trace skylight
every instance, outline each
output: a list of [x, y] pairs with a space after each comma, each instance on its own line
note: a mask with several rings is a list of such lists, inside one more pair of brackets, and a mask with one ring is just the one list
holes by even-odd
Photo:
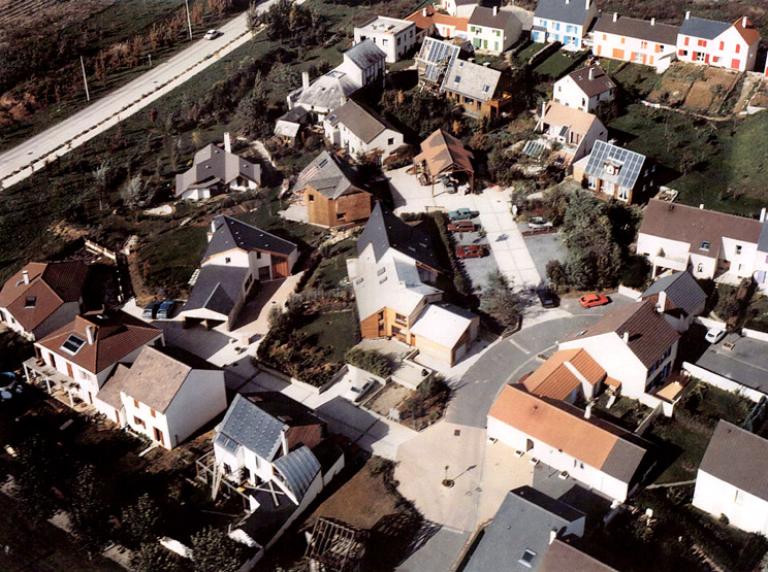
[[62, 350], [71, 355], [75, 355], [82, 347], [85, 343], [85, 340], [73, 334], [65, 340], [61, 347]]
[[532, 564], [535, 558], [536, 554], [535, 552], [529, 549], [526, 549], [521, 557], [518, 562], [523, 565], [527, 567], [532, 568]]
[[707, 252], [710, 250], [711, 244], [709, 241], [703, 240], [705, 241], [702, 241], [700, 246], [700, 250]]
[[35, 296], [27, 296], [25, 300], [25, 308], [34, 308], [36, 305], [37, 297]]

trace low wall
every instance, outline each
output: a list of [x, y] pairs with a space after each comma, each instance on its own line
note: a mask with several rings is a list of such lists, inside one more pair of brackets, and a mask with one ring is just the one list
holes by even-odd
[[86, 249], [94, 253], [102, 255], [110, 259], [114, 262], [118, 261], [117, 260], [117, 253], [113, 251], [90, 240], [86, 239], [84, 242]]
[[725, 322], [701, 316], [698, 316], [693, 320], [697, 323], [702, 325], [707, 328], [713, 328], [726, 329], [726, 325]]
[[346, 370], [343, 366], [340, 371], [335, 374], [328, 382], [321, 386], [314, 386], [299, 379], [288, 375], [278, 370], [271, 367], [260, 361], [257, 361], [258, 368], [288, 383], [295, 384], [311, 392], [315, 395], [319, 395], [341, 379]]
[[618, 289], [618, 293], [635, 301], [641, 300], [642, 292], [628, 287], [623, 285], [619, 285]]
[[734, 392], [747, 398], [758, 403], [761, 399], [768, 397], [765, 393], [745, 386], [735, 381], [716, 373], [710, 371], [688, 362], [683, 362], [682, 369], [687, 372], [693, 377], [698, 379], [708, 384], [730, 392]]
[[741, 332], [745, 337], [765, 342], [768, 342], [768, 333], [760, 331], [747, 328], [742, 328]]

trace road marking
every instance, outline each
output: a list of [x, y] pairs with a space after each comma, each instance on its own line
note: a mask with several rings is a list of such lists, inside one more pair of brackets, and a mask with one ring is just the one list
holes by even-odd
[[532, 351], [530, 351], [521, 345], [513, 339], [509, 338], [509, 342], [514, 346], [525, 353], [525, 354], [530, 355]]

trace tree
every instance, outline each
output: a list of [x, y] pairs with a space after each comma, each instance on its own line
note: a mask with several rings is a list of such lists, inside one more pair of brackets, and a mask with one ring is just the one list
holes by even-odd
[[562, 288], [568, 285], [568, 278], [566, 269], [562, 263], [558, 260], [550, 260], [546, 266], [546, 275], [551, 284], [558, 288]]
[[108, 179], [111, 167], [109, 159], [104, 159], [93, 172], [93, 177], [97, 188], [97, 192], [99, 199], [99, 210], [102, 211], [105, 201], [106, 203], [105, 197]]
[[156, 539], [159, 533], [161, 520], [161, 512], [159, 507], [149, 495], [145, 493], [138, 498], [135, 504], [129, 506], [123, 509], [121, 517], [122, 529], [127, 544], [131, 546], [137, 546], [147, 543], [153, 543]]
[[178, 559], [167, 549], [157, 542], [153, 542], [142, 544], [133, 554], [131, 561], [131, 569], [137, 572], [174, 572], [180, 569]]
[[144, 183], [140, 173], [128, 179], [128, 180], [124, 185], [120, 193], [121, 198], [124, 204], [127, 208], [132, 209], [137, 205], [141, 198], [141, 195], [144, 188]]
[[20, 469], [17, 480], [18, 490], [18, 495], [21, 501], [20, 506], [24, 513], [35, 526], [53, 516], [58, 507], [52, 492], [53, 486], [59, 483], [61, 464], [57, 452], [50, 442], [39, 436], [34, 436], [22, 442], [18, 448], [18, 462]]
[[230, 538], [221, 530], [211, 526], [203, 529], [192, 536], [191, 540], [193, 559], [194, 572], [238, 572], [242, 563], [243, 553], [242, 546]]
[[85, 465], [80, 468], [72, 484], [69, 496], [70, 501], [69, 512], [76, 535], [91, 556], [101, 551], [108, 541], [110, 532], [108, 518], [107, 501], [103, 486], [92, 465]]
[[518, 326], [520, 318], [520, 300], [518, 295], [511, 290], [509, 280], [499, 270], [488, 273], [488, 285], [484, 288], [481, 300], [481, 308], [487, 313], [501, 326], [506, 328]]

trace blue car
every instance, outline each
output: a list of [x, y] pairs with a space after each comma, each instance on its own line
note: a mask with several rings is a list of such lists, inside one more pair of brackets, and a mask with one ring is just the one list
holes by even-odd
[[175, 300], [166, 300], [161, 302], [157, 311], [156, 315], [158, 319], [168, 319], [172, 318], [177, 304]]
[[142, 313], [142, 317], [146, 319], [156, 319], [158, 311], [160, 306], [160, 302], [153, 302], [144, 308]]

